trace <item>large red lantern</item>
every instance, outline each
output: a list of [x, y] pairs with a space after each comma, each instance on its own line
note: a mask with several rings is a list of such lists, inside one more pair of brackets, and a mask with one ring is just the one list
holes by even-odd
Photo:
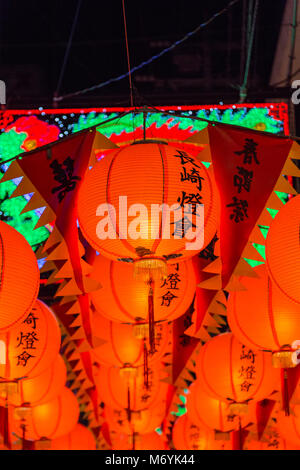
[[0, 335], [0, 339], [5, 344], [6, 354], [5, 364], [0, 365], [1, 377], [7, 380], [20, 379], [24, 377], [36, 377], [46, 370], [53, 362], [59, 353], [60, 341], [60, 330], [56, 319], [49, 307], [38, 299], [24, 320], [20, 322], [13, 328]]
[[163, 437], [154, 431], [150, 433], [144, 434], [136, 434], [132, 436], [125, 434], [118, 434], [113, 431], [109, 434], [112, 442], [112, 449], [115, 450], [167, 450], [168, 448], [166, 443]]
[[[102, 256], [97, 256], [94, 263], [92, 276], [101, 283], [102, 288], [91, 293], [91, 299], [97, 311], [112, 321], [126, 323], [136, 323], [148, 321], [148, 306], [149, 286], [142, 280], [134, 279], [133, 274], [133, 268], [130, 264], [114, 262]], [[195, 293], [196, 285], [196, 280], [192, 261], [189, 260], [175, 264], [168, 265], [167, 275], [166, 279], [159, 281], [154, 281], [153, 290], [153, 305], [155, 321], [167, 320], [171, 321], [184, 314], [192, 302]]]
[[27, 316], [37, 297], [39, 289], [39, 271], [37, 261], [34, 252], [24, 237], [12, 227], [0, 220], [0, 277], [1, 281], [0, 300], [0, 332], [13, 327], [23, 318]]
[[145, 327], [141, 334], [141, 326], [137, 325], [129, 325], [112, 322], [95, 312], [92, 317], [92, 326], [94, 334], [106, 342], [93, 350], [93, 355], [100, 364], [108, 366], [112, 366], [124, 367], [125, 364], [136, 367], [149, 364], [153, 364], [161, 360], [163, 355], [166, 351], [170, 337], [170, 327], [166, 324], [156, 324], [155, 339], [156, 352], [149, 356], [146, 344], [144, 340], [148, 330]]
[[272, 223], [267, 236], [266, 243], [266, 265], [269, 273], [272, 280], [282, 292], [295, 302], [300, 303], [300, 259], [299, 236], [300, 204], [300, 195], [294, 197], [286, 204], [281, 208]]
[[134, 368], [130, 367], [125, 367], [122, 369], [100, 366], [97, 376], [96, 381], [99, 398], [102, 401], [108, 406], [115, 409], [127, 409], [131, 415], [131, 411], [140, 411], [159, 404], [161, 405], [166, 401], [168, 385], [162, 382], [160, 372], [155, 368], [150, 366], [148, 372], [148, 384], [145, 385], [144, 371], [143, 367]]
[[65, 387], [59, 396], [49, 402], [33, 407], [27, 408], [21, 407], [15, 409], [14, 418], [12, 425], [12, 429], [19, 437], [23, 437], [27, 440], [55, 439], [65, 435], [72, 431], [76, 425], [79, 417], [79, 406], [76, 397], [69, 389]]
[[284, 295], [282, 291], [274, 284], [268, 276], [265, 265], [255, 267], [256, 277], [239, 277], [240, 281], [247, 290], [232, 292], [229, 297], [227, 309], [228, 321], [231, 329], [236, 337], [245, 344], [252, 348], [285, 353], [285, 348], [291, 348], [295, 340], [299, 340], [300, 336], [300, 305]]
[[187, 401], [186, 405], [188, 414], [192, 422], [202, 427], [208, 427], [219, 432], [223, 432], [224, 433], [234, 431], [246, 426], [250, 423], [255, 421], [255, 416], [254, 407], [251, 405], [241, 413], [237, 409], [233, 410], [228, 403], [213, 398], [204, 391], [197, 379], [189, 388], [189, 392], [187, 396]]
[[[218, 218], [218, 200], [217, 191], [210, 173], [203, 164], [185, 152], [163, 143], [146, 142], [120, 148], [111, 152], [100, 161], [86, 174], [79, 191], [78, 204], [79, 223], [85, 237], [94, 248], [111, 259], [136, 263], [137, 271], [145, 270], [165, 272], [165, 264], [167, 260], [181, 259], [186, 256], [191, 256], [205, 247], [216, 233]], [[186, 247], [187, 238], [186, 233], [191, 233], [192, 225], [197, 225], [195, 217], [199, 203], [204, 205], [204, 220], [200, 215], [201, 223], [196, 229], [191, 243], [203, 236], [201, 246]], [[190, 204], [190, 217], [185, 218], [181, 210], [185, 204]], [[174, 208], [175, 220], [169, 219], [167, 205]], [[154, 212], [154, 203], [157, 210], [164, 203], [162, 212]], [[112, 232], [107, 238], [108, 231]]]
[[239, 342], [231, 333], [224, 333], [213, 338], [202, 347], [196, 362], [196, 369], [197, 379], [205, 391], [210, 395], [215, 398], [237, 404], [247, 403], [251, 399], [258, 401], [268, 397], [278, 386], [278, 376], [272, 367], [272, 358], [270, 354], [260, 351], [253, 350]]
[[55, 316], [49, 307], [38, 299], [27, 315], [24, 320], [20, 322], [8, 331], [0, 335], [0, 339], [5, 344], [6, 354], [5, 364], [0, 364], [0, 377], [6, 381], [28, 377], [32, 378], [37, 376], [44, 372], [55, 360], [59, 352], [61, 337], [59, 326]]
[[0, 383], [1, 394], [0, 404], [6, 404], [18, 407], [24, 404], [34, 406], [53, 400], [57, 396], [58, 396], [65, 386], [67, 375], [65, 363], [61, 356], [57, 356], [56, 360], [52, 364], [49, 368], [39, 375], [32, 378], [24, 378], [19, 381], [15, 388], [12, 383]]
[[215, 434], [213, 430], [204, 426], [200, 426], [192, 422], [187, 413], [178, 418], [173, 426], [172, 437], [173, 444], [176, 450], [227, 450], [231, 450], [231, 445], [230, 441], [218, 440], [215, 439]]
[[91, 431], [86, 427], [79, 423], [77, 423], [73, 430], [68, 434], [56, 439], [52, 440], [51, 445], [51, 450], [96, 450], [96, 444], [95, 439]]

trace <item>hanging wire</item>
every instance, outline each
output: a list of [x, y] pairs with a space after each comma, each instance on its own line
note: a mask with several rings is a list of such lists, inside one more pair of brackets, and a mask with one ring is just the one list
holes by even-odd
[[206, 21], [197, 26], [195, 29], [189, 32], [182, 38], [178, 40], [168, 47], [162, 50], [161, 52], [142, 62], [138, 65], [132, 68], [129, 72], [110, 79], [106, 81], [88, 88], [64, 95], [54, 97], [55, 102], [61, 101], [64, 99], [80, 95], [98, 89], [102, 88], [110, 84], [121, 80], [127, 77], [134, 72], [153, 62], [172, 50], [176, 47], [184, 42], [192, 36], [212, 22], [218, 17], [226, 12], [237, 3], [241, 0], [231, 0], [228, 5], [215, 14], [210, 18]]
[[54, 96], [53, 101], [55, 102], [60, 90], [64, 74], [70, 51], [74, 34], [78, 20], [80, 8], [81, 6], [82, 0], [78, 0], [76, 9], [70, 34], [68, 42], [65, 53], [64, 58], [59, 77], [58, 82]]
[[291, 26], [292, 30], [291, 35], [291, 42], [290, 51], [289, 62], [288, 73], [286, 81], [286, 82], [287, 87], [290, 83], [292, 76], [293, 62], [295, 58], [294, 54], [295, 54], [296, 33], [297, 27], [297, 6], [298, 0], [294, 0], [293, 3], [293, 18]]
[[253, 15], [251, 11], [252, 9], [253, 0], [251, 0], [251, 4], [249, 5], [248, 16], [248, 23], [247, 46], [247, 54], [245, 68], [243, 83], [240, 87], [240, 98], [239, 103], [243, 103], [247, 96], [247, 91], [248, 79], [251, 61], [252, 55], [253, 44], [255, 32], [256, 23], [259, 0], [255, 0], [255, 6], [254, 4]]
[[131, 71], [130, 62], [129, 47], [128, 43], [127, 24], [126, 19], [125, 4], [125, 0], [122, 0], [123, 19], [124, 23], [124, 32], [125, 36], [126, 52], [127, 57], [128, 73], [129, 80], [130, 94], [130, 106], [132, 107], [134, 106], [133, 99], [133, 91], [132, 84]]

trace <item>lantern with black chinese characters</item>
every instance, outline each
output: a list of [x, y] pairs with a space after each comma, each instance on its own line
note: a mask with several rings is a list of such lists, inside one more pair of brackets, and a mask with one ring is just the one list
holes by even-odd
[[[210, 172], [201, 163], [185, 152], [163, 143], [156, 143], [148, 141], [120, 148], [111, 152], [87, 172], [80, 188], [78, 200], [78, 212], [80, 227], [88, 242], [105, 256], [115, 260], [134, 263], [136, 272], [152, 278], [166, 274], [166, 262], [172, 260], [191, 256], [205, 247], [216, 234], [219, 204], [217, 190]], [[186, 211], [181, 210], [188, 204]]]
[[12, 227], [4, 222], [0, 221], [0, 277], [1, 281], [0, 302], [0, 331], [1, 335], [5, 330], [15, 327], [18, 322], [27, 317], [38, 295], [40, 276], [37, 261], [34, 253], [31, 247], [24, 237]]
[[242, 277], [238, 278], [246, 289], [242, 291], [232, 292], [229, 297], [227, 311], [228, 321], [231, 329], [236, 337], [245, 344], [252, 348], [271, 351], [273, 366], [280, 369], [284, 386], [282, 387], [284, 408], [287, 414], [289, 413], [289, 394], [287, 385], [289, 370], [297, 365], [297, 343], [300, 337], [300, 304], [285, 295], [269, 277], [265, 265], [255, 267], [256, 277], [247, 278]]
[[0, 364], [0, 374], [2, 382], [17, 381], [23, 378], [33, 378], [43, 373], [55, 360], [59, 352], [61, 337], [59, 326], [55, 316], [49, 307], [38, 299], [25, 318], [25, 319], [9, 330], [4, 333], [0, 334], [0, 340], [5, 344], [6, 354], [5, 364]]
[[272, 359], [270, 353], [254, 350], [242, 344], [236, 339], [232, 333], [225, 333], [214, 337], [203, 346], [196, 361], [196, 369], [197, 379], [206, 393], [219, 400], [227, 401], [236, 409], [240, 409], [247, 407], [247, 403], [251, 400], [258, 401], [267, 397], [277, 389], [278, 385], [278, 375], [272, 367]]
[[270, 276], [272, 280], [283, 293], [288, 296], [291, 301], [296, 302], [300, 304], [300, 260], [299, 237], [300, 203], [300, 195], [289, 200], [279, 211], [275, 217], [269, 229], [266, 241], [266, 265]]
[[131, 436], [125, 434], [121, 434], [111, 431], [110, 433], [110, 437], [112, 444], [112, 449], [115, 450], [167, 450], [168, 448], [166, 443], [163, 437], [154, 431], [150, 433], [146, 434], [139, 434], [137, 433]]

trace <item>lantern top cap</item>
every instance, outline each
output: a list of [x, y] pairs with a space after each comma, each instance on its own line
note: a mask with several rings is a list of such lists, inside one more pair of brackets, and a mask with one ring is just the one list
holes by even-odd
[[154, 144], [152, 143], [161, 144], [167, 145], [169, 144], [165, 141], [157, 139], [141, 139], [143, 140], [138, 140], [132, 143], [131, 145], [142, 144]]

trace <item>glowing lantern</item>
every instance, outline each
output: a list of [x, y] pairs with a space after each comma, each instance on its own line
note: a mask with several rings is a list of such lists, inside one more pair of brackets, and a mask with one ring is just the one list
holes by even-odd
[[55, 362], [46, 370], [41, 374], [33, 378], [27, 378], [20, 380], [15, 390], [15, 393], [10, 394], [10, 384], [0, 384], [0, 389], [2, 385], [2, 393], [0, 393], [3, 397], [0, 402], [0, 405], [3, 400], [3, 405], [7, 404], [19, 407], [25, 403], [31, 406], [35, 406], [50, 401], [60, 394], [65, 384], [67, 375], [65, 364], [61, 356], [57, 356]]
[[[15, 411], [15, 417], [12, 424], [13, 431], [21, 438], [25, 429], [25, 439], [29, 440], [54, 439], [65, 435], [72, 431], [78, 421], [79, 415], [79, 406], [76, 397], [69, 389], [65, 387], [60, 395], [52, 401], [27, 409], [29, 411], [25, 413], [24, 407], [16, 408]], [[20, 421], [15, 418], [22, 417]]]
[[165, 417], [166, 411], [165, 401], [149, 408], [143, 410], [131, 412], [131, 421], [129, 422], [126, 410], [115, 409], [105, 406], [105, 419], [108, 423], [110, 429], [115, 431], [118, 433], [122, 433], [130, 435], [134, 432], [136, 433], [143, 434], [149, 433], [160, 427]]
[[215, 435], [213, 431], [207, 427], [201, 426], [201, 427], [191, 421], [188, 414], [184, 414], [177, 419], [172, 430], [172, 440], [176, 450], [224, 450], [226, 449], [231, 450], [231, 446], [230, 441], [215, 440]]
[[[111, 259], [130, 262], [134, 262], [137, 272], [151, 272], [150, 277], [154, 277], [154, 272], [165, 273], [167, 260], [181, 259], [185, 256], [191, 256], [205, 247], [216, 233], [218, 214], [218, 196], [211, 174], [200, 162], [184, 152], [166, 144], [147, 142], [124, 147], [111, 152], [87, 172], [80, 188], [78, 200], [78, 213], [80, 226], [86, 239], [97, 250]], [[197, 220], [195, 214], [199, 203], [204, 205], [204, 219], [198, 213]], [[191, 224], [198, 226], [189, 241], [186, 236], [182, 237], [182, 232], [191, 234]], [[190, 216], [185, 219], [182, 210], [185, 204], [190, 204]], [[169, 220], [167, 205], [173, 212], [174, 217]], [[194, 242], [202, 237], [204, 242], [199, 246]], [[192, 247], [186, 248], [186, 242], [191, 242]], [[164, 204], [163, 211], [159, 212], [160, 204]], [[104, 239], [107, 235], [108, 231], [112, 233]]]
[[129, 325], [112, 322], [96, 313], [92, 317], [92, 326], [94, 334], [106, 342], [93, 350], [93, 354], [100, 364], [108, 366], [113, 365], [122, 367], [126, 364], [135, 367], [149, 364], [153, 364], [161, 360], [163, 355], [166, 351], [167, 346], [170, 339], [170, 326], [163, 324], [158, 324], [155, 331], [156, 337], [155, 343], [156, 347], [156, 352], [151, 355], [148, 354], [147, 347], [144, 339], [148, 331], [147, 328], [144, 328], [144, 336], [139, 337], [140, 329], [133, 325]]
[[[101, 283], [102, 288], [91, 293], [91, 299], [97, 311], [102, 315], [115, 322], [132, 323], [147, 321], [148, 317], [148, 301], [149, 287], [145, 282], [133, 278], [133, 268], [130, 264], [114, 262], [102, 256], [97, 256], [94, 263], [92, 276]], [[156, 321], [165, 320], [173, 320], [184, 314], [192, 302], [195, 293], [196, 285], [196, 281], [192, 261], [190, 260], [168, 266], [167, 278], [162, 281], [155, 281], [153, 289], [153, 304], [155, 319]]]
[[299, 445], [298, 447], [293, 444], [289, 442], [281, 436], [280, 429], [273, 426], [268, 426], [264, 432], [262, 438], [258, 441], [258, 437], [250, 433], [248, 438], [246, 440], [243, 449], [246, 450], [290, 450], [298, 448], [299, 450]]
[[[121, 370], [117, 368], [101, 366], [98, 372], [97, 379], [97, 388], [99, 397], [106, 405], [115, 409], [126, 409], [129, 411], [139, 411], [163, 403], [166, 399], [168, 387], [166, 383], [161, 382], [161, 375], [155, 368], [149, 368], [149, 382], [147, 387], [144, 382], [144, 369], [141, 367], [137, 368], [125, 367]], [[131, 419], [131, 414], [129, 418]]]
[[285, 367], [294, 366], [291, 363], [291, 356], [286, 349], [291, 349], [294, 341], [300, 339], [300, 305], [284, 295], [280, 289], [271, 281], [267, 274], [266, 266], [262, 265], [255, 268], [255, 271], [258, 277], [252, 278], [241, 277], [240, 281], [247, 290], [232, 292], [229, 297], [227, 311], [228, 321], [231, 329], [235, 336], [245, 344], [253, 348], [267, 350], [277, 352], [273, 356], [273, 361], [281, 362]]
[[56, 318], [49, 307], [38, 299], [23, 321], [4, 333], [0, 334], [0, 340], [4, 341], [6, 346], [6, 364], [0, 364], [0, 376], [6, 381], [28, 377], [33, 378], [44, 372], [55, 360], [59, 352], [61, 338], [60, 331]]
[[1, 270], [0, 274], [1, 280], [0, 303], [0, 332], [13, 327], [21, 320], [27, 316], [37, 297], [39, 288], [39, 271], [37, 261], [34, 253], [29, 244], [23, 236], [13, 228], [0, 220], [0, 262]]
[[162, 436], [160, 436], [156, 431], [146, 434], [136, 434], [132, 436], [129, 436], [125, 434], [118, 434], [113, 431], [109, 434], [112, 442], [112, 449], [119, 450], [164, 450], [168, 449], [168, 448]]
[[52, 440], [51, 445], [51, 450], [96, 450], [96, 444], [95, 439], [91, 431], [87, 428], [81, 424], [77, 423], [73, 430], [68, 434], [56, 439]]
[[295, 446], [300, 447], [300, 405], [296, 405], [292, 408], [293, 412], [289, 417], [280, 412], [277, 419], [278, 429], [280, 429], [280, 433], [282, 437]]
[[231, 333], [225, 333], [214, 337], [201, 348], [196, 364], [196, 369], [197, 379], [207, 394], [220, 400], [229, 401], [237, 406], [247, 402], [252, 399], [258, 401], [268, 397], [276, 388], [278, 376], [272, 367], [272, 359], [270, 354], [253, 350], [239, 342]]
[[240, 414], [237, 410], [232, 410], [228, 403], [213, 398], [205, 392], [198, 381], [198, 380], [189, 387], [189, 393], [187, 396], [187, 402], [186, 404], [187, 412], [191, 420], [200, 427], [207, 427], [223, 433], [227, 433], [234, 430], [238, 430], [240, 426], [244, 427], [251, 422], [255, 422], [255, 415], [253, 406], [248, 406], [248, 412]]
[[299, 236], [300, 204], [300, 195], [294, 197], [285, 205], [279, 211], [272, 223], [266, 239], [266, 265], [272, 280], [282, 292], [288, 296], [293, 301], [300, 303], [300, 259]]

